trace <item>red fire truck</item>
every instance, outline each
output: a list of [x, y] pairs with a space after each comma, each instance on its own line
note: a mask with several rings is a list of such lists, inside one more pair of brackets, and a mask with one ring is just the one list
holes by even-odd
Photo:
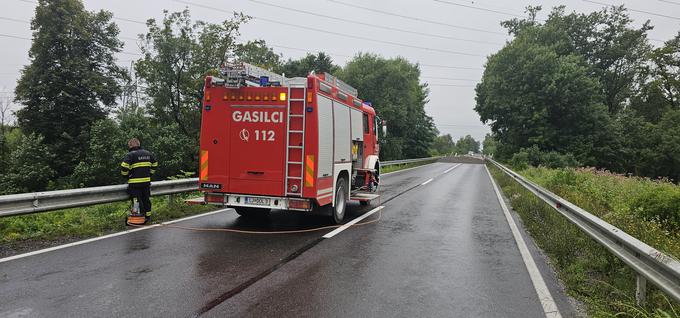
[[381, 122], [370, 105], [357, 97], [357, 90], [329, 74], [311, 74], [306, 77], [288, 78], [246, 63], [230, 63], [223, 67], [221, 73], [223, 78], [207, 77], [205, 83], [200, 141], [199, 187], [204, 193], [204, 202], [232, 207], [242, 216], [263, 215], [274, 209], [329, 213], [336, 224], [343, 221], [348, 200], [353, 200], [365, 205], [379, 197], [376, 193], [380, 180], [378, 132]]

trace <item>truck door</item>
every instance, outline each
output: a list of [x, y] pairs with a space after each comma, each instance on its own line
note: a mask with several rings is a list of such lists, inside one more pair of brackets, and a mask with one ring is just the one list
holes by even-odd
[[230, 182], [229, 192], [265, 195], [283, 195], [284, 172], [286, 132], [286, 104], [281, 104], [249, 102], [231, 104], [230, 126], [229, 130], [230, 150], [229, 170]]
[[[229, 111], [227, 107], [221, 98], [206, 98], [203, 105], [201, 127], [200, 142], [199, 175], [200, 185], [202, 189], [209, 189], [221, 192], [225, 192], [228, 187], [228, 175], [227, 168], [229, 157], [229, 148], [230, 144], [227, 138]], [[206, 88], [206, 96], [222, 96], [225, 88]]]

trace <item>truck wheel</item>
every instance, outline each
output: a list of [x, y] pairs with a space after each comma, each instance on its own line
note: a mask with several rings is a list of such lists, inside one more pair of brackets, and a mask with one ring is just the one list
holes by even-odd
[[333, 220], [336, 224], [340, 224], [344, 218], [345, 214], [347, 197], [345, 187], [345, 182], [343, 178], [339, 178], [336, 185], [335, 202], [335, 206], [331, 206], [330, 208]]
[[366, 206], [369, 205], [370, 202], [368, 201], [360, 201], [360, 205], [362, 206]]
[[251, 218], [262, 217], [267, 216], [271, 210], [271, 209], [260, 208], [242, 207], [234, 207], [236, 213], [243, 217], [247, 218]]

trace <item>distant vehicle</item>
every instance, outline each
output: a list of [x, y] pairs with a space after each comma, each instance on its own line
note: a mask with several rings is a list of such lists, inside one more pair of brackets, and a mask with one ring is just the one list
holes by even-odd
[[224, 78], [207, 77], [205, 83], [200, 140], [200, 162], [199, 185], [204, 194], [204, 202], [232, 207], [242, 216], [264, 215], [272, 209], [303, 211], [319, 210], [331, 215], [335, 223], [343, 221], [348, 200], [360, 201], [363, 206], [378, 197], [376, 193], [380, 180], [378, 130], [384, 128], [371, 105], [357, 98], [357, 90], [329, 74], [311, 74], [306, 77], [288, 78], [246, 63], [229, 63], [220, 71]]

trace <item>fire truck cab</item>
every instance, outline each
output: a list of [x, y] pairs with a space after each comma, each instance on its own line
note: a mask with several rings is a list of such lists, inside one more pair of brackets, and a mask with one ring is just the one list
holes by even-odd
[[205, 81], [200, 141], [199, 189], [204, 192], [204, 203], [215, 204], [232, 207], [242, 216], [264, 215], [272, 209], [328, 213], [337, 224], [343, 221], [349, 199], [365, 205], [379, 197], [376, 193], [380, 180], [380, 170], [378, 133], [381, 122], [370, 104], [359, 99], [357, 90], [329, 74], [310, 74], [304, 78], [288, 78], [246, 63], [232, 63], [224, 66], [221, 73], [224, 78], [207, 77]]

